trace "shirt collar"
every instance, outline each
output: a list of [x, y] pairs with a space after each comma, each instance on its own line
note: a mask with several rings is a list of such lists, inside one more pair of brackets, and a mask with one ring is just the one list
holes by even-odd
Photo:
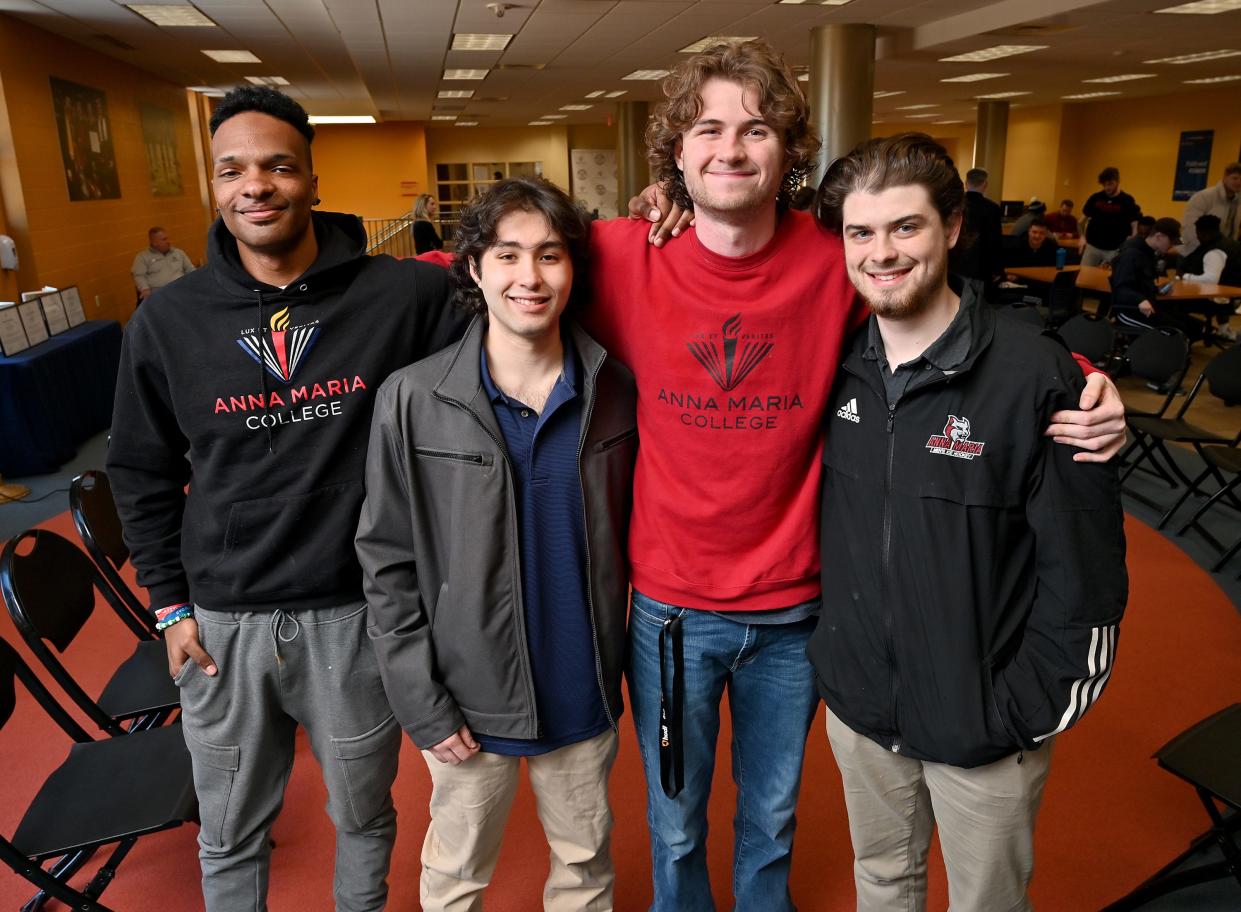
[[[563, 387], [564, 394], [558, 398], [568, 399], [578, 394], [579, 370], [573, 344], [572, 333], [568, 331], [568, 326], [562, 323], [561, 328], [561, 335], [564, 352], [564, 361], [561, 374], [556, 381], [556, 387]], [[492, 404], [507, 404], [509, 400], [495, 383], [490, 373], [485, 343], [480, 346], [480, 374], [485, 392]], [[552, 396], [556, 395], [554, 388]]]
[[[957, 313], [947, 328], [920, 356], [902, 366], [913, 366], [925, 361], [940, 370], [946, 372], [955, 370], [963, 364], [969, 355], [973, 332], [972, 307], [966, 297], [970, 291], [964, 290]], [[872, 314], [868, 322], [868, 346], [862, 357], [868, 360], [887, 362], [886, 353], [876, 317]]]

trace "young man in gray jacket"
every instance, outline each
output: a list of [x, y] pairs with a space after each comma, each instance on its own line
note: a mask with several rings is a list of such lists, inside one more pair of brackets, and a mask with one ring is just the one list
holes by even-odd
[[462, 214], [453, 269], [460, 302], [478, 314], [460, 343], [389, 377], [377, 396], [366, 473], [367, 494], [355, 543], [364, 571], [373, 640], [390, 702], [402, 727], [423, 751], [432, 777], [431, 822], [422, 851], [421, 899], [423, 910], [476, 910], [497, 862], [503, 831], [524, 756], [552, 854], [544, 901], [546, 910], [611, 910], [613, 885], [607, 781], [616, 752], [628, 585], [625, 551], [637, 441], [633, 376], [573, 323], [574, 288], [584, 289], [589, 226], [565, 193], [540, 180], [501, 181]]

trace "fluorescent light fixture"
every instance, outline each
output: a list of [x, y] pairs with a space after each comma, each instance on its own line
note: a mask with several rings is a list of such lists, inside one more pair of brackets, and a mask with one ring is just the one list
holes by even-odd
[[756, 40], [758, 36], [707, 36], [697, 41], [680, 49], [679, 53], [700, 53], [708, 48], [718, 44], [736, 42], [740, 42]]
[[541, 115], [539, 119], [566, 119], [569, 115], [561, 113], [562, 114], [553, 114]]
[[584, 97], [589, 98], [595, 98], [600, 97], [605, 95], [605, 90], [598, 90], [587, 93]]
[[559, 110], [564, 111], [582, 111], [591, 109], [594, 105], [586, 104], [572, 104], [560, 106]]
[[810, 78], [809, 73], [803, 73], [797, 76], [797, 81], [804, 82], [808, 82]]
[[308, 119], [311, 124], [372, 124], [377, 123], [373, 115], [309, 115]]
[[290, 85], [290, 82], [285, 78], [281, 76], [245, 76], [246, 80], [255, 85], [270, 86], [281, 86]]
[[643, 80], [652, 81], [662, 79], [669, 75], [670, 71], [665, 69], [638, 69], [621, 78], [624, 80]]
[[485, 78], [489, 74], [489, 69], [445, 69], [442, 78], [446, 80], [480, 80]]
[[981, 81], [1009, 76], [1011, 74], [1005, 73], [974, 73], [948, 78], [941, 79], [940, 81], [946, 83], [965, 83]]
[[260, 59], [252, 53], [246, 50], [203, 50], [200, 52], [219, 63], [261, 63]]
[[1230, 75], [1190, 80], [1185, 80], [1184, 84], [1213, 84], [1229, 82], [1241, 80], [1241, 75]]
[[920, 110], [930, 108], [938, 107], [941, 105], [935, 104], [912, 104], [914, 105], [899, 106], [893, 109], [896, 110]]
[[1113, 76], [1081, 80], [1084, 83], [1091, 83], [1108, 84], [1139, 80], [1147, 78], [1155, 78], [1158, 74], [1124, 74]]
[[920, 119], [934, 117], [939, 115], [929, 113], [922, 114], [916, 114], [906, 115], [906, 119]]
[[959, 124], [964, 122], [961, 120], [942, 120], [940, 121], [934, 121], [932, 125], [944, 125]]
[[527, 125], [534, 126], [548, 126], [553, 125], [553, 122], [545, 120], [535, 120], [537, 121], [532, 121]]
[[189, 90], [208, 97], [224, 97], [226, 90], [211, 86], [192, 86], [187, 88]]
[[1122, 93], [1118, 91], [1100, 91], [1096, 92], [1081, 93], [1061, 96], [1062, 100], [1082, 100], [1121, 95]]
[[1186, 14], [1211, 15], [1234, 11], [1241, 10], [1241, 0], [1195, 0], [1195, 1], [1152, 11], [1163, 14]]
[[451, 50], [480, 51], [491, 51], [504, 50], [514, 36], [513, 34], [492, 34], [458, 33], [453, 36]]
[[1165, 63], [1179, 65], [1241, 56], [1241, 50], [1224, 49], [1220, 50], [1142, 61], [1146, 64], [1152, 64]]
[[834, 6], [845, 6], [853, 0], [778, 0], [778, 4], [797, 5], [803, 4], [808, 2], [819, 5]]
[[439, 90], [437, 93], [437, 98], [442, 99], [465, 99], [472, 98], [474, 94], [474, 90]]
[[218, 24], [191, 5], [126, 4], [130, 10], [156, 25], [166, 27], [213, 27]]
[[614, 90], [606, 93], [605, 98], [616, 98], [628, 93], [627, 90]]
[[999, 92], [975, 96], [976, 99], [987, 100], [994, 100], [1022, 96], [1032, 94], [1032, 91], [1011, 91], [1009, 92]]
[[945, 58], [939, 58], [940, 62], [983, 62], [1045, 49], [1049, 46], [1042, 45], [1001, 45], [965, 53]]
[[458, 119], [458, 115], [432, 115], [431, 120], [434, 121], [455, 121]]
[[894, 91], [876, 91], [872, 94], [874, 98], [883, 98], [890, 97], [902, 94], [906, 94], [904, 90], [896, 90]]
[[477, 121], [462, 121], [458, 120], [455, 124], [455, 126], [460, 127], [471, 127], [479, 125]]

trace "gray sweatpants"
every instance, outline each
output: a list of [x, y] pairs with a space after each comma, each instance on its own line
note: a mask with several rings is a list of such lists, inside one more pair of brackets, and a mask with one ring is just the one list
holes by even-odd
[[299, 723], [305, 728], [327, 785], [329, 815], [337, 832], [334, 887], [336, 912], [378, 912], [387, 902], [387, 877], [397, 824], [390, 792], [397, 770], [401, 733], [386, 699], [366, 625], [365, 604], [355, 603], [343, 607], [292, 612], [256, 613], [194, 609], [201, 640], [220, 671], [209, 678], [191, 660], [178, 673], [184, 731], [192, 762], [201, 820], [199, 840], [203, 891], [207, 912], [265, 912], [270, 855], [269, 831], [280, 810], [294, 758], [294, 734]]

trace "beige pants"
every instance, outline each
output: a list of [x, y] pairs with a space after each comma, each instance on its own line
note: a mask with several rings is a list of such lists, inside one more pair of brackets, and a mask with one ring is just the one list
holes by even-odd
[[1026, 890], [1033, 871], [1033, 829], [1050, 763], [1051, 738], [1037, 751], [1011, 755], [985, 766], [968, 769], [917, 760], [895, 754], [846, 726], [828, 709], [828, 737], [842, 776], [855, 859], [854, 869], [858, 912], [921, 912], [926, 906], [927, 855], [933, 829], [937, 826], [948, 876], [950, 909], [954, 912], [1012, 912], [1031, 909]]
[[[550, 845], [550, 869], [543, 896], [546, 912], [609, 912], [613, 907], [614, 872], [610, 855], [610, 835], [613, 821], [607, 793], [609, 775], [618, 750], [617, 733], [609, 731], [591, 739], [526, 759], [539, 817]], [[424, 912], [475, 912], [482, 909], [482, 895], [497, 865], [505, 825], [517, 788], [521, 758], [480, 752], [459, 766], [445, 764], [423, 751], [432, 778], [431, 817], [421, 856], [420, 898]]]

